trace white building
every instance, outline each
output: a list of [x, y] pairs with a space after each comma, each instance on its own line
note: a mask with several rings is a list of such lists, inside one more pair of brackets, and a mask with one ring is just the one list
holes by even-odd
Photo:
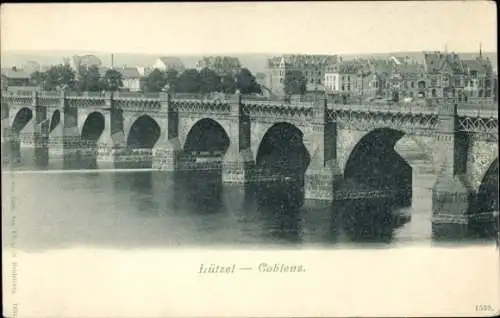
[[158, 69], [164, 71], [166, 71], [170, 69], [174, 69], [178, 71], [178, 72], [182, 72], [186, 69], [183, 63], [180, 58], [174, 57], [159, 57], [153, 66], [153, 69]]
[[140, 81], [142, 76], [139, 71], [136, 67], [124, 67], [120, 68], [116, 68], [115, 70], [121, 73], [122, 77], [123, 87], [133, 92], [134, 91], [139, 91], [140, 89]]

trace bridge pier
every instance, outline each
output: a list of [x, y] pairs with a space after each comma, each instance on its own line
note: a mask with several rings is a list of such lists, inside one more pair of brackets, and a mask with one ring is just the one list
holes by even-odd
[[222, 182], [230, 184], [245, 184], [249, 183], [253, 181], [253, 176], [252, 172], [255, 165], [252, 159], [253, 157], [249, 148], [245, 150], [240, 152], [236, 152], [235, 150], [230, 148], [224, 157], [222, 165]]
[[337, 154], [338, 130], [337, 123], [332, 123], [327, 120], [327, 101], [325, 97], [321, 97], [316, 100], [313, 112], [313, 118], [311, 127], [304, 136], [304, 143], [308, 151], [312, 155], [311, 160], [305, 172], [304, 181], [304, 196], [306, 203], [322, 204], [331, 204], [335, 198], [335, 191], [343, 181], [343, 176], [338, 166]]
[[[9, 116], [9, 112], [10, 108], [7, 102], [2, 100], [1, 108], [1, 146], [2, 162], [2, 166], [8, 165], [11, 160], [12, 151], [11, 140], [11, 130]], [[4, 95], [2, 90], [2, 99]]]
[[78, 108], [74, 105], [67, 104], [67, 100], [64, 96], [64, 92], [62, 92], [61, 100], [63, 111], [63, 132], [62, 143], [63, 166], [66, 168], [73, 168], [78, 167], [79, 162], [80, 158], [81, 139], [80, 132], [78, 128]]
[[35, 90], [33, 97], [33, 106], [35, 109], [35, 115], [34, 138], [34, 145], [35, 151], [34, 155], [35, 165], [38, 166], [47, 166], [49, 161], [48, 140], [49, 135], [49, 131], [50, 119], [47, 119], [47, 106], [40, 106], [38, 102], [37, 92]]
[[469, 215], [471, 203], [473, 202], [474, 193], [464, 178], [465, 176], [446, 176], [441, 175], [437, 180], [432, 192], [432, 212], [433, 210], [432, 222], [433, 232], [435, 236], [458, 237], [462, 237], [467, 234], [470, 215]]
[[432, 191], [432, 221], [433, 235], [437, 237], [443, 236], [450, 237], [462, 237], [467, 234], [471, 207], [474, 197], [474, 191], [467, 178], [466, 172], [467, 168], [467, 154], [469, 140], [465, 134], [457, 132], [456, 126], [457, 118], [457, 106], [452, 104], [444, 104], [439, 106], [438, 113], [438, 131], [435, 137], [436, 149], [438, 153], [437, 157], [440, 158], [440, 171]]
[[231, 141], [229, 147], [224, 156], [222, 166], [222, 179], [223, 183], [236, 184], [247, 184], [253, 180], [252, 171], [255, 165], [251, 148], [250, 117], [242, 111], [241, 94], [237, 91], [230, 101], [230, 109], [229, 118], [234, 119], [230, 121], [227, 132]]
[[163, 115], [163, 122], [160, 140], [159, 140], [152, 150], [152, 168], [164, 171], [177, 171], [179, 167], [179, 163], [183, 150], [179, 138], [179, 113], [175, 110], [171, 101], [171, 94], [161, 92], [160, 97], [161, 112]]
[[110, 92], [106, 92], [106, 109], [104, 113], [104, 118], [105, 122], [104, 125], [104, 129], [101, 134], [96, 144], [97, 156], [97, 163], [101, 162], [114, 164], [115, 159], [114, 146], [114, 142], [112, 136], [112, 123], [113, 125], [112, 116], [112, 96]]
[[176, 138], [169, 140], [165, 140], [161, 142], [153, 148], [152, 159], [152, 168], [164, 171], [174, 171], [178, 170], [179, 166], [179, 162], [182, 152], [182, 148], [178, 139]]
[[332, 170], [325, 167], [321, 169], [314, 169], [314, 166], [306, 170], [304, 181], [304, 197], [306, 202], [310, 204], [312, 203], [317, 204], [331, 204], [334, 200], [334, 195], [335, 189], [334, 185], [335, 181], [339, 179]]

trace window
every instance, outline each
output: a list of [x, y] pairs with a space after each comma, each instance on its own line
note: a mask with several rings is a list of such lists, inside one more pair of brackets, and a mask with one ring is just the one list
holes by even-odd
[[414, 84], [415, 84], [412, 80], [411, 82], [411, 88], [414, 88]]

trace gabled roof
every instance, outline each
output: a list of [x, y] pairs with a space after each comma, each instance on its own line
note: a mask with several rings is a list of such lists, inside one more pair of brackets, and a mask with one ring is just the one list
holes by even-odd
[[371, 71], [378, 74], [392, 74], [393, 70], [393, 66], [391, 62], [387, 60], [376, 59], [372, 59], [369, 63]]
[[286, 55], [278, 56], [268, 59], [268, 67], [275, 67], [279, 66], [283, 58], [286, 67], [298, 68], [302, 68], [306, 66], [319, 66], [323, 67], [327, 65], [337, 63], [339, 59], [337, 55], [320, 55], [304, 54], [298, 55], [288, 54]]
[[164, 57], [160, 57], [157, 59], [161, 60], [162, 63], [168, 66], [178, 65], [182, 65], [183, 67], [183, 63], [181, 59], [177, 57], [172, 57], [162, 56]]
[[123, 67], [125, 68], [118, 68], [115, 70], [119, 72], [122, 74], [122, 78], [125, 79], [137, 79], [141, 77], [141, 76], [137, 68], [127, 67]]
[[458, 54], [454, 53], [428, 52], [424, 53], [425, 68], [427, 73], [431, 73], [450, 72], [455, 74], [464, 72], [464, 67], [463, 69], [462, 63]]
[[402, 64], [395, 66], [394, 70], [396, 74], [397, 73], [402, 74], [402, 75], [413, 74], [423, 73], [425, 70], [423, 65], [419, 64]]
[[464, 60], [462, 62], [464, 70], [464, 71], [468, 73], [468, 72], [475, 71], [479, 73], [491, 73], [492, 71], [492, 65], [490, 59], [477, 58], [476, 59]]

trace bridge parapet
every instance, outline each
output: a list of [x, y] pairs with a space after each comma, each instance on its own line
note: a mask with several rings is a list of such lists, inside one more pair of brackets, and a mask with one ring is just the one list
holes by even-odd
[[33, 91], [11, 91], [7, 90], [2, 92], [2, 102], [6, 102], [14, 106], [25, 106], [32, 105], [32, 101], [34, 100], [34, 96], [36, 96]]
[[334, 111], [345, 111], [358, 112], [381, 113], [397, 113], [420, 114], [437, 114], [436, 108], [431, 108], [424, 104], [416, 103], [405, 103], [383, 104], [338, 104], [328, 103], [328, 109]]
[[80, 92], [68, 91], [70, 92], [64, 92], [67, 97], [67, 98], [74, 99], [103, 99], [109, 94], [106, 92]]

